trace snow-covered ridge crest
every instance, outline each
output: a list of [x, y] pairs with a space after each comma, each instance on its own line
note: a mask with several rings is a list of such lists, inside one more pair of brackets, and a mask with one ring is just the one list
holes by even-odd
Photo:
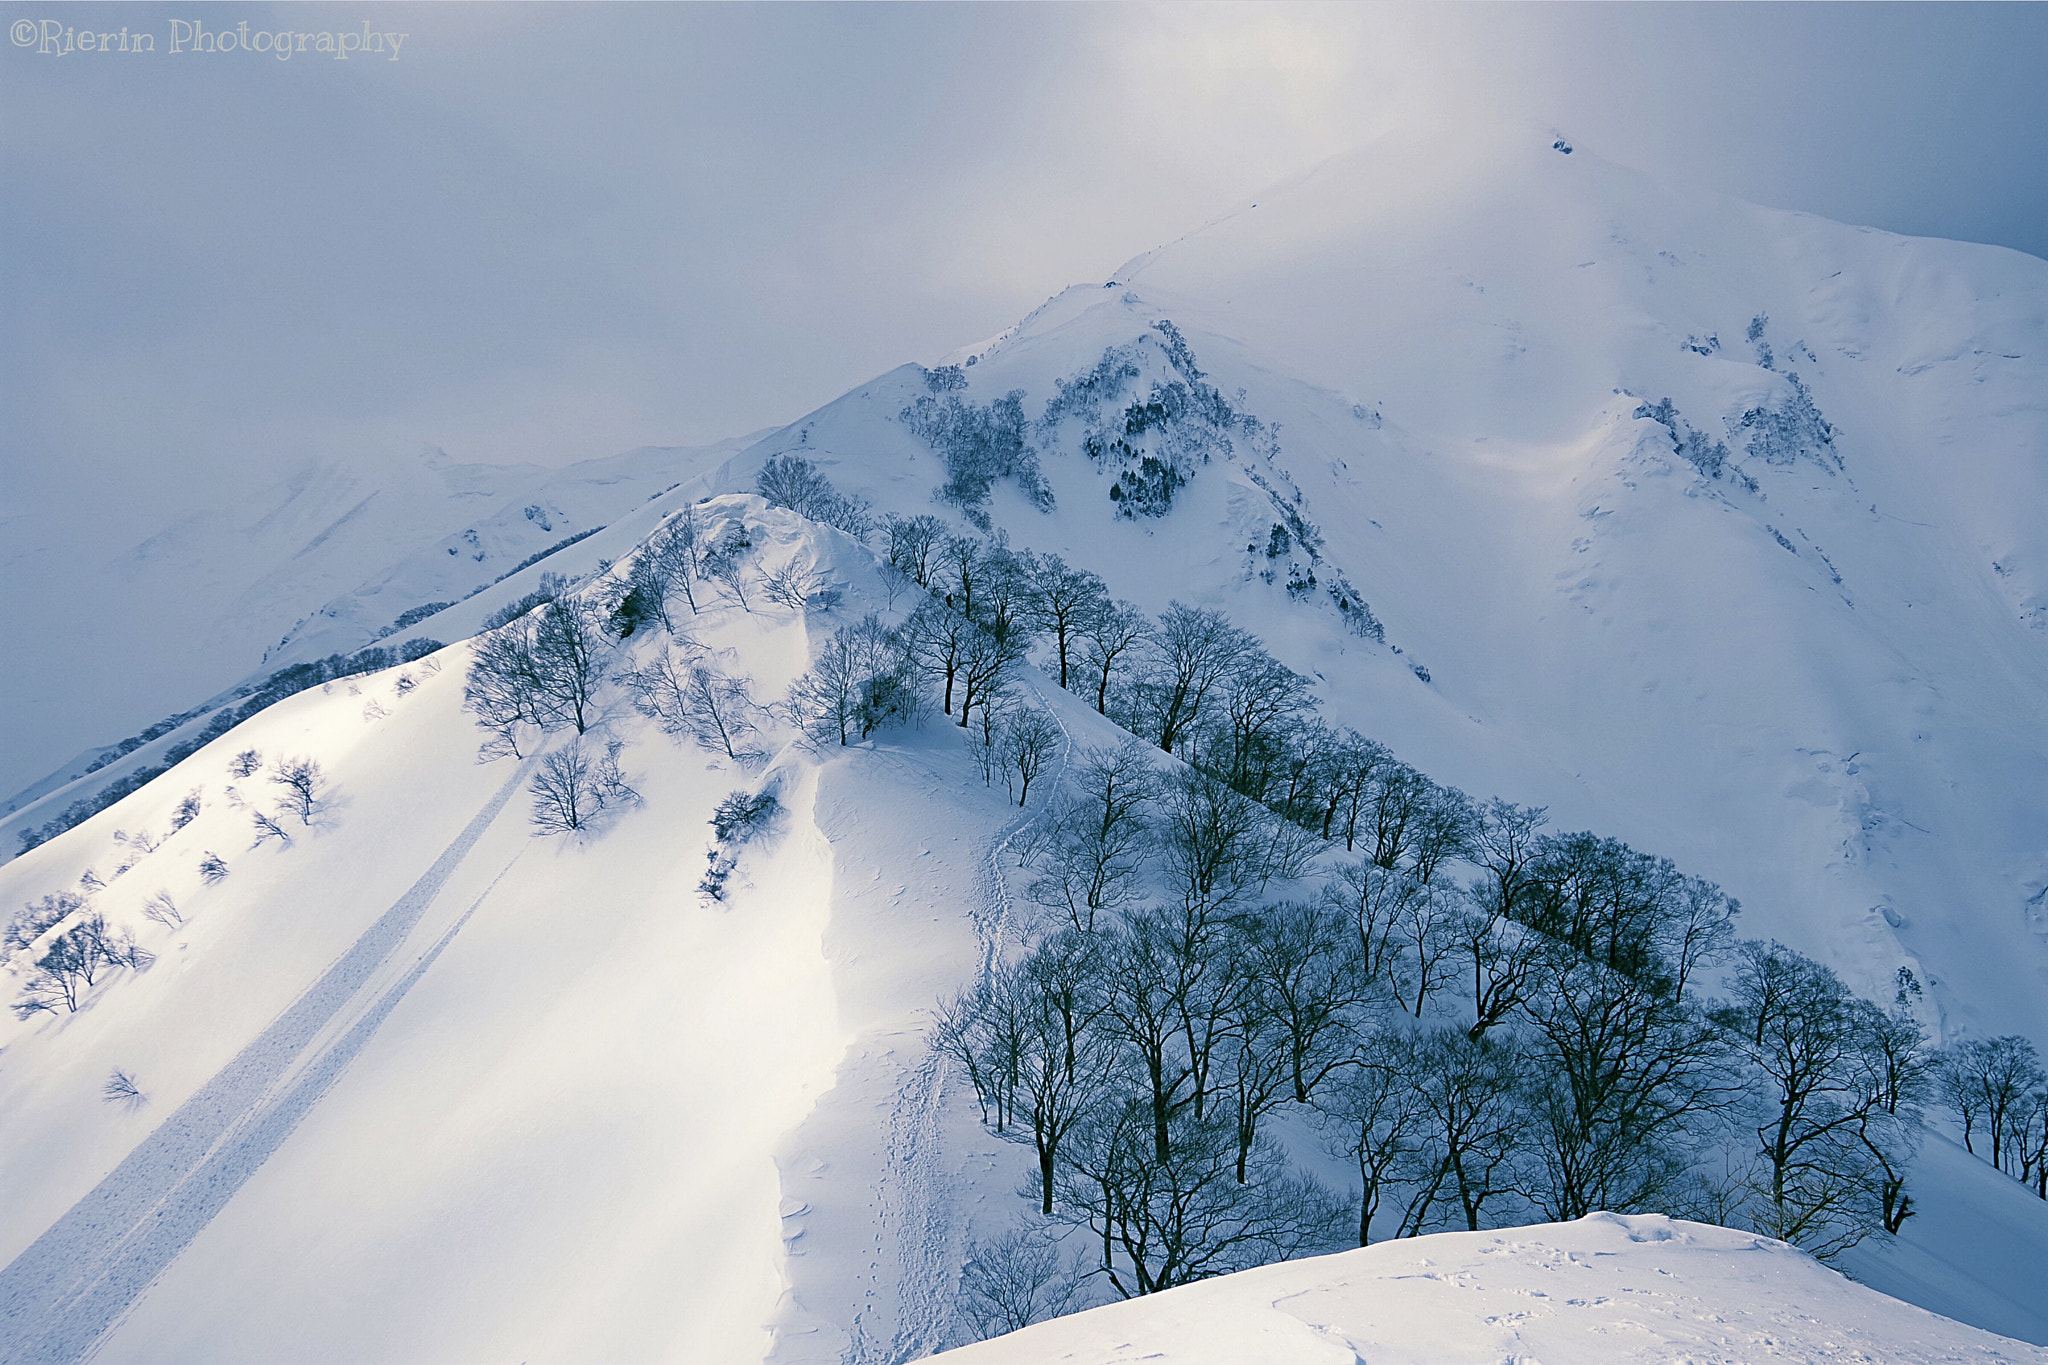
[[[823, 943], [833, 894], [832, 855], [813, 818], [819, 760], [786, 744], [743, 762], [677, 744], [610, 690], [581, 745], [623, 739], [622, 768], [642, 798], [577, 836], [535, 839], [526, 818], [535, 759], [482, 762], [462, 692], [471, 643], [423, 661], [290, 697], [184, 760], [167, 777], [0, 869], [0, 895], [12, 907], [76, 885], [83, 867], [98, 866], [90, 906], [156, 952], [154, 965], [101, 976], [78, 1007], [9, 1022], [0, 1085], [10, 1136], [0, 1147], [0, 1357], [273, 1361], [313, 1329], [338, 1357], [403, 1361], [485, 1352], [554, 1359], [760, 1358], [781, 1287], [774, 1146], [810, 1109], [846, 1047]], [[772, 699], [807, 665], [814, 645], [802, 610], [709, 604], [691, 631], [698, 657], [721, 660]], [[695, 508], [714, 527], [743, 518], [767, 568], [801, 560], [832, 576], [872, 563], [837, 535], [748, 497]], [[767, 787], [778, 794], [778, 828], [729, 868], [723, 904], [700, 896], [713, 807], [730, 793]], [[318, 809], [251, 848], [251, 814], [269, 811], [273, 771], [286, 755], [314, 758], [322, 773]], [[634, 641], [623, 662], [642, 664], [673, 643], [657, 630]], [[321, 1243], [319, 1256], [280, 1259], [274, 1247], [305, 1235]], [[216, 1291], [252, 1295], [223, 1330]], [[196, 789], [199, 809], [171, 830], [173, 807]], [[697, 1285], [707, 1297], [676, 1312], [675, 1285]], [[101, 1098], [112, 1073], [132, 1082], [119, 1105]], [[575, 591], [605, 601], [610, 577], [596, 576]], [[176, 907], [174, 919], [145, 914], [159, 892]], [[540, 757], [575, 741], [557, 732]], [[225, 875], [200, 870], [216, 851]]]

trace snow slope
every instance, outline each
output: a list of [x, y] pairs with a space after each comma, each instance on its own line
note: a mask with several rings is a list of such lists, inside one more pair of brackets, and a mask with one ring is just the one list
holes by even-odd
[[1445, 1233], [1244, 1272], [1064, 1318], [937, 1357], [961, 1365], [1098, 1365], [1141, 1360], [1167, 1365], [1483, 1365], [1564, 1361], [1585, 1365], [1684, 1361], [1694, 1365], [1753, 1365], [1770, 1360], [1819, 1365], [1960, 1365], [1964, 1362], [2040, 1362], [2048, 1352], [1954, 1323], [1853, 1284], [1782, 1243], [1720, 1228], [1647, 1216], [1596, 1214], [1577, 1222], [1518, 1228], [1502, 1233]]
[[[816, 767], [797, 757], [765, 774], [731, 772], [617, 715], [644, 803], [590, 843], [537, 842], [525, 829], [524, 766], [475, 762], [476, 733], [460, 711], [462, 646], [444, 658], [284, 701], [187, 761], [174, 777], [204, 786], [207, 809], [94, 899], [160, 954], [152, 969], [111, 981], [81, 1014], [11, 1026], [0, 1087], [10, 1138], [0, 1150], [0, 1358], [69, 1361], [95, 1343], [98, 1360], [742, 1359], [762, 1355], [779, 1290], [776, 1144], [809, 1110], [844, 1048], [823, 946], [833, 868], [813, 817]], [[316, 755], [333, 779], [333, 808], [288, 848], [247, 849], [247, 814], [227, 797], [226, 760], [241, 747]], [[727, 908], [696, 896], [714, 801], [765, 779], [779, 784], [788, 826]], [[7, 868], [9, 898], [26, 898], [76, 879], [77, 858], [110, 848], [113, 822], [162, 828], [171, 794], [152, 787]], [[804, 621], [728, 611], [704, 642], [743, 650], [759, 683], [778, 691], [807, 656]], [[140, 919], [136, 905], [158, 887], [172, 892], [188, 919], [174, 934]], [[110, 1108], [98, 1085], [117, 1066], [138, 1078], [146, 1102]], [[203, 847], [229, 859], [230, 876], [208, 888], [193, 871]], [[240, 783], [244, 802], [262, 800], [261, 774]], [[676, 1312], [677, 1285], [703, 1298]]]

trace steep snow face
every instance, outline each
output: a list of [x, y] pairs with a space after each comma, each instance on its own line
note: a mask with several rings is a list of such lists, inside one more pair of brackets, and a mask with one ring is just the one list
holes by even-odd
[[1719, 1228], [1649, 1216], [1597, 1214], [1579, 1221], [1486, 1233], [1445, 1233], [1251, 1271], [1077, 1314], [936, 1357], [960, 1365], [1103, 1365], [1140, 1359], [1165, 1365], [1491, 1365], [1501, 1362], [1569, 1361], [1581, 1365], [1685, 1361], [1708, 1365], [1795, 1361], [1808, 1365], [1951, 1365], [2048, 1361], [2048, 1352], [1937, 1317], [1849, 1282], [1781, 1243]]
[[916, 405], [953, 403], [990, 413], [1013, 391], [1032, 470], [997, 480], [979, 511], [1016, 544], [1061, 551], [1150, 609], [1171, 598], [1224, 607], [1319, 684], [1328, 707], [1444, 782], [1551, 808], [1554, 827], [1601, 829], [1720, 882], [1744, 902], [1743, 932], [1782, 940], [1828, 961], [1872, 999], [1905, 998], [1940, 1035], [2019, 1031], [2048, 1040], [2048, 471], [2048, 263], [2001, 249], [1904, 238], [1687, 193], [1528, 134], [1446, 146], [1394, 139], [1326, 167], [1194, 235], [1130, 263], [1108, 284], [1069, 289], [1002, 336], [952, 357], [959, 370], [893, 372], [760, 444], [748, 460], [795, 449], [886, 509], [928, 512], [948, 478]]

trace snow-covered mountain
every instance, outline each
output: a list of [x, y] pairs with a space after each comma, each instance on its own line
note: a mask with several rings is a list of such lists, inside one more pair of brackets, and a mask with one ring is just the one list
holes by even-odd
[[[1211, 227], [1127, 265], [1106, 285], [1071, 288], [1000, 339], [965, 352], [971, 402], [1025, 389], [1027, 413], [1125, 348], [1139, 371], [1037, 441], [1057, 510], [1043, 515], [999, 485], [991, 513], [1017, 544], [1053, 549], [1104, 572], [1117, 592], [1156, 610], [1172, 597], [1222, 606], [1317, 679], [1327, 705], [1443, 781], [1550, 807], [1557, 824], [1607, 830], [1721, 882], [1743, 901], [1745, 933], [1780, 938], [1837, 964], [1865, 994], [1889, 1001], [1901, 966], [1929, 981], [1943, 1027], [2048, 1033], [2048, 355], [2048, 265], [2010, 250], [1900, 237], [1692, 194], [1532, 136], [1452, 145], [1393, 140], [1334, 163]], [[1109, 495], [1120, 465], [1079, 454], [1087, 422], [1122, 426], [1129, 405], [1177, 376], [1159, 322], [1170, 320], [1212, 386], [1259, 429], [1220, 432], [1232, 453], [1201, 462], [1167, 515], [1126, 517]], [[826, 408], [763, 445], [814, 450], [840, 484], [885, 506], [922, 509], [945, 476], [894, 418], [922, 389], [906, 370]], [[1336, 605], [1343, 584], [1369, 607], [1385, 643]], [[1320, 540], [1274, 535], [1298, 514]]]
[[[1313, 683], [1325, 715], [1369, 733], [1442, 783], [1550, 808], [1553, 827], [1611, 833], [1719, 883], [1743, 903], [1738, 930], [1811, 953], [1875, 1001], [1902, 1000], [1938, 1039], [2048, 1031], [2048, 264], [1996, 248], [1911, 240], [1692, 194], [1610, 165], [1548, 133], [1390, 141], [1329, 165], [932, 367], [905, 365], [738, 452], [622, 459], [619, 483], [530, 520], [522, 492], [455, 530], [330, 589], [272, 662], [316, 657], [601, 520], [604, 529], [387, 639], [463, 640], [551, 572], [588, 577], [687, 508], [711, 534], [745, 524], [759, 572], [809, 564], [837, 605], [711, 600], [685, 624], [700, 650], [774, 700], [847, 622], [910, 605], [870, 545], [744, 494], [772, 457], [799, 453], [880, 513], [927, 514], [1089, 567], [1147, 611], [1175, 600], [1222, 610]], [[1060, 723], [1059, 757], [1023, 809], [980, 780], [966, 736], [943, 721], [820, 749], [765, 721], [757, 762], [664, 737], [613, 687], [597, 703], [639, 802], [574, 840], [527, 833], [529, 758], [479, 763], [459, 643], [404, 666], [312, 688], [260, 712], [124, 801], [0, 868], [0, 909], [96, 883], [88, 905], [156, 957], [101, 978], [78, 1009], [7, 1024], [0, 1070], [0, 1354], [19, 1359], [903, 1361], [961, 1343], [952, 1299], [968, 1241], [1014, 1221], [1027, 1154], [983, 1131], [971, 1089], [925, 1045], [929, 1013], [1026, 929], [1014, 852], [1076, 755], [1121, 733], [1040, 671], [1021, 686]], [[1934, 1133], [1920, 1161], [1921, 1216], [1845, 1262], [1870, 1285], [1989, 1330], [2047, 1342], [2048, 1206]], [[1876, 1300], [1749, 1236], [1682, 1228], [1676, 1273], [1700, 1306], [1644, 1320], [1653, 1342], [1741, 1354], [1691, 1332], [1716, 1312], [1752, 1331], [1790, 1331], [1776, 1305], [1827, 1297], [1820, 1322], [1897, 1322], [1896, 1359], [2036, 1358]], [[1619, 1245], [1652, 1223], [1615, 1221], [1361, 1252], [1177, 1293], [1256, 1334], [1306, 1331], [1239, 1313], [1328, 1284], [1330, 1351], [1400, 1265], [1548, 1246], [1557, 1266], [1622, 1250], [1617, 1294], [1657, 1281], [1673, 1243]], [[740, 852], [724, 902], [700, 895], [714, 805], [734, 791], [771, 791], [785, 814], [772, 836]], [[330, 785], [323, 815], [248, 847], [282, 757], [316, 757]], [[1162, 1300], [979, 1349], [991, 1360], [1051, 1342], [1088, 1360], [1148, 1330]], [[669, 647], [645, 631], [619, 644], [621, 667]], [[1526, 1280], [1478, 1276], [1476, 1293], [1519, 1299]], [[1787, 1299], [1759, 1300], [1755, 1275], [1791, 1276]]]

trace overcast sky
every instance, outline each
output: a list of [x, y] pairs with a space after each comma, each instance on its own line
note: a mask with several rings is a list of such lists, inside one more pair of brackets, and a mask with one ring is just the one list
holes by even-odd
[[[1905, 231], [1985, 240], [2048, 255], [2048, 6], [1125, 6], [1117, 5], [15, 6], [6, 16], [155, 33], [156, 54], [59, 54], [0, 48], [0, 188], [6, 510], [122, 534], [152, 530], [167, 507], [213, 497], [250, 473], [380, 447], [439, 446], [461, 459], [565, 462], [643, 444], [707, 440], [789, 420], [879, 371], [992, 334], [1066, 283], [1091, 278], [1399, 118], [1527, 117], [1554, 123], [1607, 158], [1692, 179], [1757, 201]], [[398, 60], [168, 53], [173, 17], [220, 28], [406, 31]]]

